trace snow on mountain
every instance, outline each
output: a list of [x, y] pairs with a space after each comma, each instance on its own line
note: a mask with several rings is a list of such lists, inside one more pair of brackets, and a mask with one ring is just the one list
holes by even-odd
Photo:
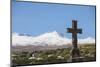
[[83, 39], [79, 39], [78, 43], [82, 44], [86, 43], [87, 44], [91, 43], [95, 43], [95, 39], [91, 37], [90, 37]]
[[[41, 35], [33, 37], [34, 36], [21, 35], [17, 33], [13, 33], [12, 36], [12, 45], [15, 46], [25, 46], [29, 45], [42, 46], [43, 46], [47, 45], [45, 46], [50, 45], [57, 45], [55, 46], [67, 45], [72, 44], [72, 40], [71, 39], [60, 36], [59, 33], [56, 32], [56, 31], [52, 31], [54, 32], [45, 33]], [[95, 43], [95, 39], [93, 38], [89, 37], [84, 39], [79, 39], [78, 42], [79, 44], [90, 43]]]

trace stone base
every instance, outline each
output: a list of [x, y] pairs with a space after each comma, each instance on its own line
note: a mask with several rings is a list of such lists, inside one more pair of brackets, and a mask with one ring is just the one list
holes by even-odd
[[66, 62], [84, 62], [84, 57], [80, 57], [72, 58], [72, 57]]
[[75, 57], [77, 58], [72, 58], [72, 62], [83, 62], [84, 61], [84, 57]]

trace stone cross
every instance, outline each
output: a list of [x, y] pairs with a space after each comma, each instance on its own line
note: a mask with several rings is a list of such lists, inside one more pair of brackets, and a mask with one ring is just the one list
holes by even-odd
[[72, 55], [72, 59], [75, 59], [71, 61], [76, 62], [77, 59], [76, 58], [80, 57], [80, 52], [77, 46], [77, 33], [81, 33], [80, 34], [82, 33], [82, 29], [78, 29], [77, 26], [77, 20], [72, 20], [72, 28], [67, 28], [67, 32], [70, 33], [72, 33], [72, 40], [73, 48], [71, 53]]

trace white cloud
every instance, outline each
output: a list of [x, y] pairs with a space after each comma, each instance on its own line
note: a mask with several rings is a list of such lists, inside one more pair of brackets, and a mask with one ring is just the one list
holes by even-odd
[[[58, 45], [72, 44], [72, 40], [68, 38], [62, 37], [55, 31], [53, 32], [45, 33], [41, 35], [34, 37], [33, 36], [21, 35], [17, 33], [12, 33], [12, 45], [15, 46], [22, 45], [20, 46], [33, 45], [42, 45], [40, 46], [49, 45], [56, 45], [60, 46]], [[78, 42], [79, 44], [90, 43], [95, 43], [95, 39], [91, 37], [90, 37], [83, 39], [79, 39]]]
[[79, 42], [81, 44], [88, 43], [86, 44], [91, 43], [95, 43], [95, 39], [91, 37], [90, 37], [83, 39], [79, 39], [78, 43]]

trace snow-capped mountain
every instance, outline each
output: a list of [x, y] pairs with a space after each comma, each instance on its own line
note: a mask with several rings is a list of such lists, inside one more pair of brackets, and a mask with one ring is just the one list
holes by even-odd
[[[21, 35], [17, 33], [13, 33], [12, 36], [12, 46], [26, 46], [30, 45], [39, 46], [47, 46], [51, 45], [56, 46], [69, 45], [73, 44], [72, 43], [72, 40], [71, 39], [60, 36], [59, 33], [56, 32], [56, 31], [52, 31], [54, 32], [45, 33], [41, 35], [37, 36], [34, 37], [34, 36]], [[87, 37], [89, 38], [82, 39], [78, 39], [78, 43], [80, 44], [91, 43], [95, 43], [95, 39], [91, 37]]]

